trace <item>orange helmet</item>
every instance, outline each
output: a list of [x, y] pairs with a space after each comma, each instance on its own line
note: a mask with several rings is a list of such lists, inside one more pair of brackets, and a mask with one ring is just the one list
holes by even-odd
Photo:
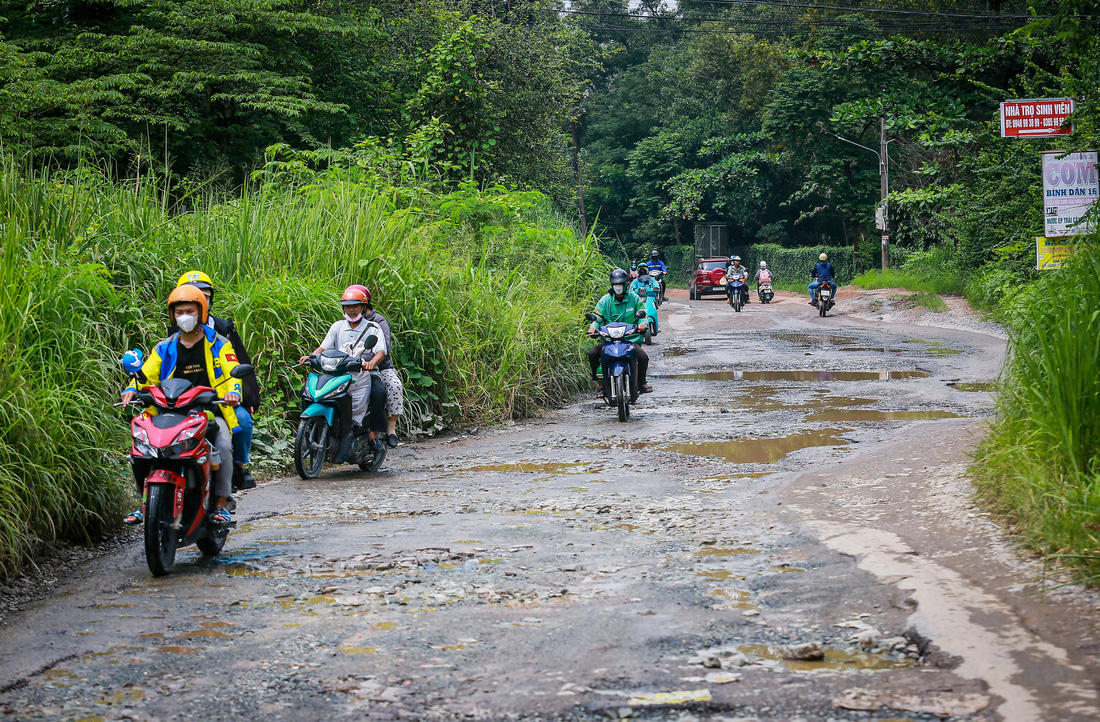
[[199, 304], [201, 311], [199, 320], [201, 324], [206, 324], [209, 316], [209, 309], [207, 300], [205, 295], [200, 289], [193, 285], [189, 284], [184, 284], [176, 288], [170, 293], [167, 304], [170, 321], [174, 323], [172, 316], [173, 307], [177, 304], [187, 302]]
[[360, 290], [366, 294], [366, 299], [367, 303], [370, 303], [372, 299], [372, 295], [369, 289], [365, 285], [357, 284], [349, 286], [347, 290], [355, 289]]
[[364, 305], [369, 304], [371, 296], [368, 290], [362, 286], [354, 285], [348, 287], [344, 292], [341, 298], [341, 306], [360, 305]]

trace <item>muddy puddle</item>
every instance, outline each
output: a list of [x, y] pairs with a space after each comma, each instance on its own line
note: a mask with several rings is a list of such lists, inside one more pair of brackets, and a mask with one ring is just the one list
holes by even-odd
[[587, 462], [515, 462], [513, 463], [505, 463], [484, 465], [465, 469], [462, 471], [497, 472], [514, 472], [552, 474], [580, 474], [587, 473], [593, 470], [594, 465]]
[[904, 658], [897, 658], [886, 654], [868, 653], [829, 647], [824, 649], [824, 659], [813, 661], [790, 660], [784, 658], [786, 651], [781, 647], [753, 644], [739, 646], [736, 648], [752, 661], [756, 660], [779, 663], [788, 670], [793, 671], [846, 670], [889, 670], [910, 667], [915, 664], [915, 660]]
[[950, 383], [947, 385], [959, 391], [968, 392], [987, 392], [991, 393], [999, 391], [995, 382], [958, 382], [956, 383]]
[[716, 609], [729, 610], [741, 609], [739, 610], [757, 609], [757, 605], [752, 602], [752, 593], [748, 591], [744, 590], [725, 588], [716, 588], [707, 592], [707, 596], [720, 600], [715, 606]]
[[855, 337], [829, 334], [810, 334], [783, 333], [775, 334], [774, 338], [790, 343], [800, 348], [811, 350], [825, 350], [845, 352], [861, 352], [899, 355], [904, 354], [910, 355], [915, 354], [931, 357], [941, 357], [963, 353], [963, 350], [947, 347], [942, 341], [919, 339], [905, 339], [898, 346], [880, 345], [869, 345]]
[[964, 416], [953, 412], [938, 410], [903, 410], [897, 411], [862, 409], [827, 409], [812, 413], [807, 416], [807, 421], [826, 421], [849, 422], [863, 421], [867, 422], [888, 421], [904, 421], [964, 418]]
[[671, 444], [661, 447], [661, 450], [690, 455], [718, 457], [730, 463], [773, 463], [781, 460], [791, 453], [806, 448], [814, 447], [846, 445], [850, 442], [837, 436], [850, 430], [844, 429], [824, 429], [781, 437], [746, 438], [726, 441], [717, 441]]
[[677, 357], [686, 355], [695, 351], [695, 349], [692, 349], [680, 347], [668, 347], [663, 350], [663, 355], [669, 357]]
[[894, 380], [929, 377], [930, 373], [914, 369], [906, 370], [860, 371], [794, 370], [749, 370], [717, 371], [664, 375], [658, 378], [722, 381], [784, 381], [807, 382], [849, 381]]

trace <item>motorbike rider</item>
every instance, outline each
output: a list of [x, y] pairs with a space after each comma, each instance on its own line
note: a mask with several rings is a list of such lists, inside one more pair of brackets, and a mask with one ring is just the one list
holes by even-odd
[[[239, 363], [230, 341], [207, 324], [209, 313], [206, 297], [199, 288], [186, 284], [175, 288], [169, 296], [167, 306], [169, 318], [179, 330], [157, 344], [142, 366], [145, 381], [132, 380], [120, 397], [124, 405], [136, 400], [138, 390], [158, 385], [163, 379], [174, 378], [186, 379], [194, 385], [210, 387], [225, 401], [218, 407], [221, 413], [215, 417], [216, 432], [206, 438], [224, 460], [214, 474], [212, 491], [215, 498], [215, 507], [208, 520], [218, 527], [231, 523], [231, 513], [226, 507], [226, 501], [232, 490], [233, 467], [231, 463], [232, 435], [240, 429], [235, 410], [239, 406], [243, 392], [241, 383], [229, 374]], [[124, 522], [133, 525], [143, 523], [143, 509], [139, 509], [127, 516]]]
[[649, 276], [648, 266], [645, 264], [641, 264], [637, 267], [639, 276], [631, 282], [629, 290], [637, 295], [642, 296], [641, 289], [648, 295], [652, 294], [653, 299], [660, 291], [660, 285], [653, 277]]
[[[260, 396], [257, 378], [254, 373], [240, 380], [243, 391], [241, 405], [235, 410], [240, 429], [233, 437], [233, 456], [236, 467], [233, 482], [233, 491], [256, 488], [256, 483], [249, 470], [250, 450], [254, 433], [253, 417], [260, 403]], [[211, 312], [205, 325], [212, 327], [216, 332], [229, 340], [238, 358], [239, 363], [252, 364], [251, 358], [232, 319], [217, 317]], [[209, 309], [212, 309], [214, 290], [212, 281], [208, 275], [199, 270], [190, 270], [181, 275], [177, 283], [177, 288], [184, 285], [191, 285], [201, 290], [207, 299]], [[179, 330], [173, 323], [169, 328], [169, 334]]]
[[[383, 330], [377, 323], [367, 320], [363, 314], [369, 301], [369, 295], [361, 287], [349, 286], [340, 297], [344, 318], [334, 322], [321, 343], [311, 354], [315, 355], [327, 350], [338, 350], [351, 356], [361, 356], [363, 371], [352, 374], [353, 382], [351, 389], [353, 424], [357, 427], [354, 432], [359, 434], [365, 417], [369, 414], [369, 437], [372, 448], [377, 452], [383, 448], [382, 436], [386, 436], [386, 392], [382, 383], [372, 383], [371, 372], [376, 370], [386, 356], [388, 348]], [[364, 341], [369, 334], [377, 340], [368, 357]], [[309, 355], [300, 357], [299, 363], [305, 364]]]
[[657, 249], [653, 249], [650, 254], [650, 259], [648, 262], [648, 267], [649, 271], [658, 270], [662, 273], [659, 283], [663, 300], [666, 289], [666, 284], [663, 275], [667, 275], [668, 269], [666, 264], [661, 258], [661, 254]]
[[392, 339], [389, 321], [373, 307], [372, 294], [366, 286], [357, 284], [349, 287], [360, 290], [365, 294], [366, 298], [364, 318], [368, 321], [375, 323], [382, 329], [386, 344], [386, 355], [377, 368], [385, 388], [386, 398], [387, 433], [386, 442], [390, 448], [395, 448], [399, 445], [396, 433], [396, 419], [404, 412], [404, 388], [392, 360]]
[[[629, 277], [625, 270], [617, 268], [610, 275], [611, 288], [598, 302], [595, 311], [598, 320], [591, 322], [588, 334], [593, 336], [597, 334], [598, 328], [609, 323], [620, 322], [637, 326], [639, 333], [629, 335], [625, 339], [633, 344], [637, 355], [637, 368], [632, 370], [632, 377], [636, 379], [639, 393], [651, 393], [654, 388], [646, 383], [646, 378], [649, 361], [648, 356], [639, 344], [645, 321], [637, 318], [637, 312], [644, 309], [644, 304], [639, 296], [627, 288]], [[592, 379], [598, 381], [596, 371], [601, 362], [601, 354], [606, 342], [601, 341], [589, 351], [588, 356]], [[602, 385], [597, 397], [602, 398], [604, 394]]]
[[748, 273], [747, 268], [741, 265], [741, 260], [739, 256], [734, 255], [729, 258], [726, 265], [725, 272], [728, 283], [726, 288], [729, 301], [732, 303], [733, 292], [732, 281], [739, 279], [745, 284], [741, 289], [742, 303], [745, 304], [749, 303], [748, 284]]
[[821, 253], [819, 257], [819, 261], [811, 272], [812, 281], [808, 287], [811, 297], [809, 305], [816, 306], [818, 305], [817, 291], [822, 284], [828, 284], [831, 288], [834, 298], [838, 287], [834, 280], [836, 274], [832, 264], [828, 262], [827, 253]]
[[631, 266], [629, 275], [632, 281], [637, 278], [640, 274], [639, 269], [639, 265], [637, 261], [631, 261]]
[[759, 289], [760, 284], [765, 283], [773, 282], [773, 274], [767, 267], [766, 261], [760, 261], [758, 270], [754, 276], [754, 281], [757, 285], [757, 289]]

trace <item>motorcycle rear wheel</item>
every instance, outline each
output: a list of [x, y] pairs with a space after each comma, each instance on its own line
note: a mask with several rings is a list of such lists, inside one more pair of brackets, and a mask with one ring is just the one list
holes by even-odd
[[144, 525], [144, 537], [146, 560], [151, 573], [156, 577], [167, 575], [174, 564], [175, 555], [178, 544], [178, 531], [171, 526], [174, 520], [173, 511], [173, 490], [166, 485], [155, 484], [150, 486], [146, 506]]
[[294, 458], [296, 472], [303, 479], [312, 479], [318, 476], [324, 464], [327, 448], [328, 425], [324, 417], [310, 417], [301, 420], [295, 439]]
[[362, 471], [371, 472], [376, 472], [381, 466], [386, 456], [387, 450], [385, 446], [383, 446], [382, 450], [373, 452], [373, 455], [368, 460], [358, 462], [358, 466]]
[[629, 402], [629, 377], [625, 374], [612, 377], [612, 386], [613, 394], [616, 400], [619, 422], [626, 422], [629, 418], [630, 413]]

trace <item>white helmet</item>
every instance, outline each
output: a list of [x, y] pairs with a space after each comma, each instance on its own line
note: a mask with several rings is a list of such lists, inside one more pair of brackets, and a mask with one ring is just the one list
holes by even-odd
[[766, 269], [767, 266], [766, 261], [761, 261], [759, 265], [761, 269]]

